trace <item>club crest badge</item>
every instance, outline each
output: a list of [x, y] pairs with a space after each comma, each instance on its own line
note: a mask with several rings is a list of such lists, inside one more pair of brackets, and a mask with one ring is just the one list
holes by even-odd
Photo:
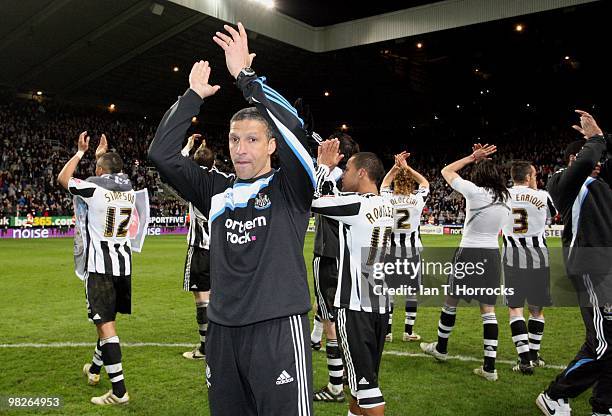
[[267, 194], [259, 193], [255, 199], [254, 205], [256, 209], [261, 210], [267, 209], [271, 206], [271, 202]]
[[612, 304], [608, 303], [606, 303], [603, 307], [603, 313], [605, 316], [606, 314], [605, 319], [612, 319]]

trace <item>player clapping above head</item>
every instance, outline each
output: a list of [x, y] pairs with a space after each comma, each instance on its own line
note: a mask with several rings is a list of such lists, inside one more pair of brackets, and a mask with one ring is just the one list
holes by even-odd
[[[308, 313], [311, 307], [303, 254], [303, 247], [316, 180], [314, 165], [306, 148], [306, 133], [295, 109], [276, 91], [267, 85], [264, 77], [258, 77], [250, 65], [255, 55], [249, 53], [246, 29], [239, 22], [238, 30], [225, 24], [226, 33], [216, 32], [214, 40], [224, 51], [227, 68], [246, 100], [256, 106], [241, 109], [230, 119], [228, 143], [237, 178], [202, 169], [193, 161], [179, 155], [180, 148], [193, 116], [199, 113], [203, 100], [216, 94], [220, 86], [209, 85], [210, 67], [204, 60], [195, 64], [189, 78], [190, 87], [167, 112], [162, 120], [149, 150], [149, 156], [164, 179], [201, 212], [210, 212], [209, 222], [212, 295], [208, 310], [209, 323], [206, 342], [208, 396], [211, 415], [275, 414], [304, 416], [312, 414], [312, 376]], [[272, 169], [271, 156], [277, 152], [280, 169]]]
[[[384, 255], [387, 249], [393, 221], [391, 203], [378, 194], [378, 184], [384, 174], [383, 165], [375, 154], [361, 151], [350, 158], [342, 178], [343, 193], [321, 197], [312, 202], [312, 212], [340, 221], [341, 228], [339, 233], [340, 239], [339, 278], [334, 305], [337, 309], [336, 325], [345, 361], [352, 398], [348, 415], [383, 415], [385, 402], [379, 386], [378, 375], [383, 348], [389, 309], [389, 298], [386, 291], [377, 291], [375, 287], [384, 285], [384, 278], [378, 281], [371, 271], [373, 263], [384, 261]], [[338, 162], [338, 141], [332, 141], [321, 144], [318, 162], [326, 171]], [[364, 247], [369, 247], [369, 253], [364, 257]]]
[[[317, 302], [317, 315], [322, 322], [318, 324], [322, 327], [317, 331], [317, 323], [315, 316], [314, 328], [311, 337], [313, 348], [320, 347], [321, 336], [324, 328], [326, 339], [326, 350], [329, 378], [329, 382], [323, 387], [314, 393], [314, 401], [335, 402], [343, 402], [345, 398], [342, 380], [344, 371], [335, 328], [335, 309], [333, 305], [338, 281], [338, 269], [340, 245], [339, 240], [339, 225], [337, 221], [327, 217], [315, 214], [315, 234], [313, 263], [314, 289]], [[359, 151], [359, 145], [347, 134], [342, 133], [332, 135], [330, 139], [337, 140], [337, 155], [338, 165], [327, 177], [323, 168], [319, 167], [317, 171], [318, 180], [324, 180], [321, 186], [326, 194], [333, 194], [338, 192], [336, 185], [346, 167], [346, 160]]]
[[104, 366], [112, 384], [112, 390], [101, 396], [92, 398], [91, 402], [97, 405], [107, 405], [126, 404], [129, 400], [124, 381], [121, 350], [115, 326], [116, 313], [131, 314], [131, 253], [128, 229], [135, 205], [135, 194], [128, 176], [122, 173], [123, 163], [118, 153], [107, 153], [107, 139], [104, 134], [96, 151], [96, 175], [85, 180], [79, 180], [72, 176], [81, 158], [88, 149], [90, 137], [84, 131], [78, 138], [78, 152], [66, 164], [58, 175], [58, 182], [72, 194], [78, 197], [87, 204], [86, 239], [88, 241], [84, 280], [89, 319], [96, 325], [98, 340], [91, 365], [87, 364], [82, 368], [91, 386], [99, 383], [101, 366]]
[[[383, 180], [381, 187], [381, 196], [389, 198], [394, 206], [394, 227], [391, 239], [391, 263], [396, 259], [416, 258], [422, 250], [422, 244], [419, 231], [421, 215], [427, 198], [429, 194], [429, 183], [425, 177], [408, 165], [407, 160], [410, 154], [405, 151], [395, 156], [395, 163]], [[416, 296], [406, 296], [405, 311], [405, 317], [403, 341], [418, 341], [422, 337], [413, 331], [417, 314], [417, 301]], [[391, 342], [392, 336], [393, 302], [389, 318], [386, 341]], [[417, 292], [420, 285], [420, 271], [418, 275], [414, 277], [408, 282]], [[414, 262], [421, 263], [418, 258]]]
[[[496, 152], [496, 147], [492, 145], [475, 145], [471, 154], [444, 167], [441, 172], [447, 183], [455, 190], [462, 194], [466, 200], [466, 218], [461, 241], [454, 258], [454, 272], [449, 275], [450, 295], [446, 296], [445, 303], [442, 309], [438, 326], [438, 341], [431, 343], [421, 343], [422, 350], [440, 360], [446, 360], [448, 340], [455, 323], [457, 306], [461, 298], [469, 302], [473, 299], [479, 301], [483, 325], [484, 347], [484, 359], [483, 366], [475, 369], [474, 373], [490, 381], [495, 381], [498, 377], [495, 364], [498, 341], [498, 326], [494, 308], [496, 297], [494, 290], [499, 288], [500, 274], [500, 255], [498, 245], [498, 236], [502, 226], [510, 211], [509, 202], [509, 194], [499, 167], [487, 157]], [[472, 275], [458, 276], [458, 265], [465, 264], [481, 265], [485, 269], [481, 275]], [[470, 181], [464, 179], [456, 172], [475, 162]]]

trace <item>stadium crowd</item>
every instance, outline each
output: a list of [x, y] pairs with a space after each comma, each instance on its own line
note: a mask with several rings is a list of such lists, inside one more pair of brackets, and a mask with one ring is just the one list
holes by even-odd
[[[149, 188], [152, 216], [181, 216], [186, 214], [186, 205], [161, 188], [156, 171], [147, 165], [146, 152], [158, 122], [147, 117], [122, 115], [101, 110], [48, 102], [4, 100], [0, 105], [0, 193], [1, 197], [0, 216], [71, 216], [73, 211], [71, 197], [57, 186], [55, 177], [67, 155], [73, 151], [74, 139], [85, 128], [95, 142], [102, 132], [109, 138], [111, 148], [124, 155], [126, 169], [137, 189]], [[497, 144], [499, 151], [496, 158], [504, 163], [516, 158], [533, 161], [538, 170], [539, 187], [544, 188], [550, 175], [561, 166], [563, 150], [572, 137], [571, 132], [564, 132], [557, 127], [528, 126], [524, 127], [510, 126], [490, 141]], [[435, 154], [422, 150], [416, 152], [409, 162], [429, 179], [432, 188], [422, 218], [422, 224], [461, 224], [465, 217], [465, 202], [445, 184], [439, 173], [444, 162], [456, 158], [457, 148], [448, 145], [443, 153], [438, 146]], [[232, 171], [227, 152], [227, 141], [223, 132], [211, 134], [203, 127], [207, 145], [217, 156], [215, 163], [220, 171]], [[86, 159], [79, 168], [76, 176], [89, 177], [94, 169], [93, 158]], [[380, 155], [389, 166], [393, 158], [391, 149]], [[359, 141], [367, 146], [368, 137], [356, 137]]]

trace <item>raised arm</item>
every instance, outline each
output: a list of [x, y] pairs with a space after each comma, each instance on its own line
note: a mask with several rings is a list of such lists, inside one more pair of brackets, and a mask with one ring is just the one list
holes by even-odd
[[417, 171], [407, 164], [407, 160], [411, 153], [403, 152], [397, 156], [397, 161], [401, 169], [406, 169], [413, 178], [421, 188], [429, 188], [429, 183], [426, 178]]
[[167, 182], [187, 200], [194, 203], [202, 212], [206, 212], [208, 204], [213, 192], [212, 175], [202, 170], [192, 159], [181, 156], [181, 147], [185, 134], [189, 127], [193, 116], [197, 115], [204, 99], [215, 94], [220, 89], [219, 85], [212, 86], [208, 83], [211, 69], [207, 61], [199, 61], [194, 64], [189, 77], [190, 87], [166, 113], [159, 125], [148, 152], [148, 157], [157, 168], [163, 180]]
[[496, 152], [496, 146], [487, 144], [483, 146], [474, 145], [472, 154], [456, 161], [444, 167], [441, 172], [446, 182], [451, 185], [456, 178], [460, 178], [458, 171], [470, 164], [484, 159]]
[[382, 183], [381, 184], [381, 190], [384, 188], [390, 188], [392, 184], [395, 177], [400, 170], [400, 167], [398, 157], [399, 156], [407, 153], [408, 157], [410, 154], [404, 151], [404, 152], [394, 156], [394, 164], [390, 170], [387, 173], [383, 179]]
[[88, 149], [90, 137], [87, 135], [87, 131], [83, 131], [79, 136], [78, 141], [78, 150], [76, 154], [66, 163], [58, 175], [58, 183], [63, 187], [68, 190], [69, 181], [72, 177], [77, 166], [84, 154]]
[[255, 54], [249, 54], [246, 32], [242, 24], [238, 22], [238, 31], [228, 25], [223, 26], [228, 34], [217, 32], [213, 39], [225, 52], [226, 64], [231, 75], [236, 79], [236, 83], [249, 103], [254, 104], [276, 130], [277, 148], [282, 177], [286, 179], [285, 183], [289, 198], [293, 200], [301, 209], [305, 210], [309, 209], [316, 183], [316, 173], [312, 159], [307, 149], [307, 134], [304, 128], [304, 123], [299, 117], [295, 108], [279, 93], [267, 85], [265, 77], [257, 77], [255, 73], [250, 67]]
[[359, 218], [359, 213], [362, 206], [362, 197], [357, 193], [339, 193], [341, 194], [320, 197], [312, 202], [312, 212], [316, 214], [320, 214], [327, 217], [350, 224]]
[[315, 199], [323, 195], [330, 195], [339, 193], [336, 184], [337, 180], [339, 180], [342, 172], [337, 166], [340, 161], [344, 158], [344, 155], [339, 154], [339, 140], [337, 139], [323, 141], [318, 147], [317, 166], [316, 174], [317, 184], [315, 191]]
[[187, 143], [185, 146], [181, 151], [181, 153], [184, 157], [188, 157], [195, 144], [196, 139], [200, 138], [202, 136], [199, 134], [192, 134], [188, 139]]
[[574, 125], [572, 127], [581, 133], [587, 140], [582, 148], [575, 157], [570, 155], [571, 163], [567, 168], [554, 174], [549, 181], [547, 188], [557, 207], [562, 210], [567, 206], [574, 201], [586, 179], [590, 176], [600, 160], [606, 149], [606, 141], [601, 130], [591, 115], [581, 110], [576, 110], [580, 115], [581, 126]]

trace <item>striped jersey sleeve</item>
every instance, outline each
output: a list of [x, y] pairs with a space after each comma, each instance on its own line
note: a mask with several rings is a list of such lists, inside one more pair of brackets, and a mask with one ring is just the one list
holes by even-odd
[[363, 195], [350, 192], [352, 193], [338, 193], [337, 195], [323, 196], [317, 199], [312, 202], [312, 212], [321, 215], [350, 224], [351, 222], [351, 217], [358, 217], [362, 205]]
[[68, 181], [68, 191], [72, 194], [80, 197], [87, 202], [91, 198], [92, 198], [98, 186], [94, 183], [72, 177]]

